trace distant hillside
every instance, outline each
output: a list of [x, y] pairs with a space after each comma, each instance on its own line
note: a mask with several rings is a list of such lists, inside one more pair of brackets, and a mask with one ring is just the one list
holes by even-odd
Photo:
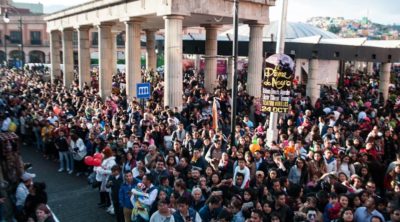
[[366, 37], [369, 39], [382, 39], [386, 40], [395, 39], [395, 40], [399, 39], [400, 25], [392, 24], [394, 25], [386, 25], [375, 23], [365, 17], [358, 19], [346, 19], [342, 17], [312, 17], [306, 22], [317, 27], [334, 33], [342, 37], [347, 38], [362, 37]]

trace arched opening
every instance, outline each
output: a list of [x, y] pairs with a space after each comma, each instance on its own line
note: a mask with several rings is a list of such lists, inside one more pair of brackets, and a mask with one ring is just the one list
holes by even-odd
[[3, 64], [4, 64], [4, 63], [6, 59], [6, 55], [4, 51], [0, 51], [0, 63]]
[[9, 53], [9, 64], [10, 66], [14, 66], [18, 68], [21, 68], [22, 66], [22, 61], [21, 61], [25, 56], [24, 52], [20, 50], [14, 50]]
[[29, 52], [29, 62], [32, 63], [45, 63], [45, 53], [41, 51], [36, 50]]

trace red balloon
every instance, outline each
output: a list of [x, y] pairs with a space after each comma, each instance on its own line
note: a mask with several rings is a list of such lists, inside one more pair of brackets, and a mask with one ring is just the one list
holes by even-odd
[[84, 163], [89, 166], [93, 166], [93, 162], [94, 158], [91, 156], [86, 156], [84, 159]]
[[103, 154], [99, 153], [95, 153], [93, 156], [94, 159], [98, 159], [102, 160], [103, 158]]
[[93, 166], [101, 166], [101, 164], [102, 160], [97, 158], [94, 158], [93, 161]]

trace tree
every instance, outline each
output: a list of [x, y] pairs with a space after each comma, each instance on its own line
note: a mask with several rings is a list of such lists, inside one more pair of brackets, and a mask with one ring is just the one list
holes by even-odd
[[341, 31], [341, 27], [335, 25], [331, 25], [328, 27], [328, 31], [333, 32], [331, 33], [337, 34]]

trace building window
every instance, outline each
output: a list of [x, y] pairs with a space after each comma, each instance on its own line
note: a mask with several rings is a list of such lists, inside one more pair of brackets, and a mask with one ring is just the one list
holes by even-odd
[[73, 46], [78, 46], [78, 33], [77, 32], [73, 32]]
[[10, 31], [10, 43], [13, 44], [21, 44], [21, 32], [19, 31]]
[[31, 31], [30, 33], [31, 45], [40, 45], [42, 44], [41, 37], [41, 32], [39, 31]]
[[92, 44], [93, 46], [97, 46], [98, 44], [98, 32], [92, 32]]
[[118, 47], [119, 46], [124, 46], [125, 44], [125, 37], [124, 33], [119, 33], [116, 37]]

